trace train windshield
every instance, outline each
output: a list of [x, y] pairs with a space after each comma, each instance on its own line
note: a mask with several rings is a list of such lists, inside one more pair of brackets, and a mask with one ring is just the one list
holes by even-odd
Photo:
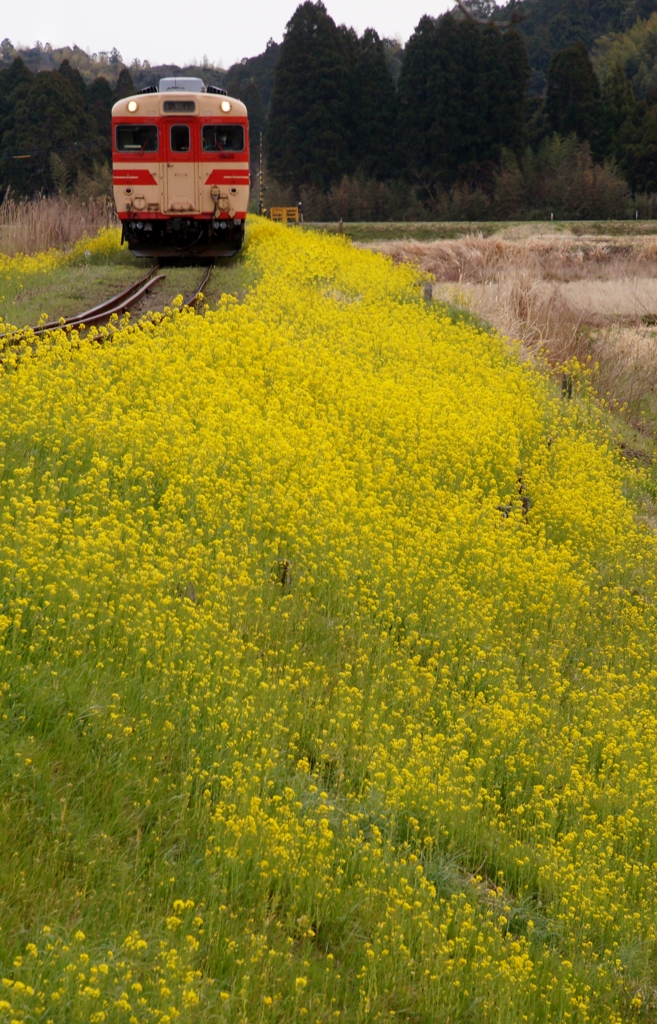
[[158, 128], [154, 125], [132, 124], [123, 124], [116, 127], [116, 147], [119, 152], [154, 152], [158, 150]]
[[176, 124], [171, 126], [170, 133], [170, 143], [172, 152], [188, 152], [190, 149], [190, 130], [188, 126], [183, 124]]
[[244, 129], [242, 125], [228, 124], [210, 124], [204, 126], [202, 132], [202, 147], [204, 152], [241, 152], [244, 148]]

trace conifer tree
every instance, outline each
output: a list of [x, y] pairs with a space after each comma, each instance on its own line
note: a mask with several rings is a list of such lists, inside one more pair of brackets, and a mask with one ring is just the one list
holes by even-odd
[[355, 160], [358, 170], [368, 177], [383, 179], [395, 175], [396, 137], [396, 110], [394, 86], [387, 62], [384, 46], [376, 31], [368, 28], [356, 44], [353, 95], [353, 113], [356, 127]]
[[64, 59], [60, 65], [58, 72], [79, 94], [86, 102], [86, 96], [87, 88], [83, 77], [78, 69], [72, 67], [68, 59]]
[[267, 137], [269, 169], [283, 185], [311, 184], [326, 189], [348, 171], [353, 160], [353, 143], [350, 111], [352, 70], [349, 65], [349, 53], [345, 38], [328, 14], [323, 3], [307, 0], [297, 8], [287, 26], [276, 70], [270, 108]]
[[26, 66], [21, 58], [15, 58], [10, 66], [0, 71], [0, 191], [4, 192], [7, 186], [13, 185], [19, 191], [23, 191], [25, 183], [30, 177], [30, 169], [25, 166], [27, 161], [13, 159], [18, 155], [12, 136], [15, 126], [15, 106], [29, 91], [35, 76]]
[[589, 141], [594, 155], [599, 157], [603, 148], [603, 123], [600, 85], [584, 42], [579, 41], [572, 46], [556, 54], [550, 64], [545, 112], [549, 129], [564, 137], [574, 133], [580, 140]]
[[245, 59], [231, 66], [226, 73], [223, 83], [229, 94], [237, 97], [241, 97], [252, 78], [257, 85], [266, 113], [270, 101], [276, 67], [279, 59], [280, 44], [270, 38], [264, 52], [255, 57]]
[[516, 29], [512, 29], [502, 34], [500, 65], [502, 69], [502, 79], [498, 98], [493, 97], [499, 121], [499, 141], [501, 146], [519, 155], [526, 143], [526, 125], [528, 110], [528, 93], [531, 77], [531, 71], [529, 57], [524, 39], [520, 31]]
[[398, 135], [399, 145], [397, 151], [399, 165], [409, 173], [417, 174], [421, 179], [430, 176], [432, 160], [430, 141], [430, 133], [435, 117], [435, 84], [432, 80], [434, 71], [438, 25], [437, 19], [425, 15], [421, 19], [405, 47], [398, 85]]
[[489, 177], [504, 148], [519, 152], [523, 142], [526, 99], [529, 76], [528, 61], [522, 38], [517, 32], [502, 33], [494, 24], [483, 26], [448, 14], [437, 20], [423, 18], [407, 45], [400, 80], [400, 132], [406, 139], [407, 169], [410, 174], [419, 174], [422, 181], [449, 186], [459, 179], [477, 180], [482, 174]]
[[492, 24], [482, 27], [460, 21], [457, 25], [463, 67], [457, 81], [459, 85], [461, 115], [467, 128], [467, 136], [461, 140], [458, 177], [469, 177], [477, 183], [483, 171], [490, 172], [490, 165], [499, 162], [504, 138], [508, 127], [500, 104], [513, 84], [508, 81], [502, 55], [502, 36], [499, 29]]
[[99, 134], [105, 143], [104, 155], [109, 160], [111, 156], [111, 112], [114, 101], [114, 96], [110, 83], [102, 76], [98, 76], [89, 86], [87, 90], [87, 107], [90, 114], [95, 120]]
[[657, 192], [657, 95], [651, 104], [652, 96], [636, 103], [631, 113], [623, 123], [614, 139], [612, 154], [617, 160], [633, 192]]
[[[51, 189], [53, 185], [51, 153], [55, 152], [69, 170], [71, 182], [80, 170], [89, 170], [102, 154], [103, 142], [99, 135], [95, 121], [84, 108], [77, 90], [58, 72], [39, 72], [14, 105], [11, 125], [3, 135], [2, 177], [4, 182], [25, 193]], [[11, 159], [14, 153], [27, 158], [15, 161]]]
[[133, 80], [128, 69], [124, 67], [120, 71], [114, 91], [114, 102], [136, 93], [136, 89]]
[[17, 57], [12, 62], [10, 66], [0, 71], [0, 140], [2, 136], [2, 131], [6, 129], [5, 119], [10, 117], [13, 111], [13, 107], [18, 99], [31, 85], [34, 80], [34, 75], [27, 67], [21, 58]]

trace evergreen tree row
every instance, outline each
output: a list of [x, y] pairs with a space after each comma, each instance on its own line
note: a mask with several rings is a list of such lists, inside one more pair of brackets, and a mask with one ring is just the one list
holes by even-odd
[[[532, 87], [534, 92], [541, 94], [545, 92], [550, 63], [556, 53], [583, 41], [589, 51], [600, 37], [609, 33], [623, 33], [641, 19], [648, 18], [657, 8], [655, 0], [522, 0], [527, 17], [519, 26], [527, 42], [532, 69]], [[517, 4], [517, 0], [510, 0], [493, 15], [505, 20]]]
[[[287, 27], [275, 73], [267, 126], [267, 158], [269, 173], [286, 188], [330, 190], [345, 177], [357, 176], [385, 182], [400, 179], [419, 187], [424, 198], [458, 185], [472, 189], [493, 188], [503, 161], [526, 162], [529, 145], [534, 153], [554, 135], [588, 145], [594, 162], [612, 161], [634, 193], [657, 192], [657, 90], [637, 99], [620, 61], [614, 61], [601, 85], [582, 39], [551, 56], [544, 97], [530, 96], [531, 70], [524, 34], [519, 28], [505, 29], [493, 21], [481, 26], [454, 11], [438, 18], [423, 17], [406, 45], [396, 83], [384, 42], [370, 29], [360, 39], [352, 30], [335, 24], [321, 0], [307, 0], [298, 7]], [[478, 0], [483, 12], [487, 0]]]
[[8, 188], [27, 195], [39, 191], [62, 190], [81, 173], [91, 173], [94, 167], [108, 162], [111, 157], [111, 107], [116, 100], [135, 91], [128, 70], [122, 70], [114, 90], [102, 75], [87, 86], [82, 76], [66, 59], [56, 71], [33, 74], [19, 57], [10, 66], [0, 72], [0, 186], [3, 192]]
[[[223, 85], [248, 104], [251, 126], [253, 162], [258, 164], [260, 134], [264, 135], [268, 174], [291, 198], [312, 195], [319, 210], [322, 196], [343, 196], [341, 182], [358, 180], [355, 196], [371, 181], [373, 196], [405, 197], [413, 209], [449, 209], [445, 195], [482, 196], [484, 205], [501, 209], [512, 194], [522, 195], [522, 210], [530, 209], [549, 153], [558, 153], [562, 169], [570, 159], [578, 174], [590, 159], [605, 170], [611, 196], [657, 192], [657, 90], [652, 83], [649, 55], [657, 44], [657, 17], [635, 23], [624, 35], [607, 37], [597, 51], [595, 68], [586, 44], [580, 39], [551, 55], [542, 96], [533, 95], [524, 26], [505, 29], [494, 20], [500, 13], [491, 0], [470, 0], [470, 7], [494, 19], [481, 27], [457, 11], [436, 18], [423, 16], [404, 49], [369, 29], [362, 35], [335, 23], [320, 0], [305, 0], [290, 18], [282, 44], [270, 43], [264, 53], [221, 72]], [[138, 83], [124, 67], [113, 87], [102, 75], [89, 82], [65, 59], [56, 70], [33, 72], [18, 58], [0, 70], [0, 198], [8, 187], [23, 195], [66, 189], [79, 174], [99, 178], [98, 167], [109, 162], [111, 106], [116, 99], [136, 91], [156, 69], [140, 65]], [[530, 0], [531, 11], [550, 14], [552, 27], [566, 17], [569, 34], [582, 11], [594, 9], [593, 0], [573, 0], [567, 14], [560, 0]], [[628, 0], [606, 0], [606, 26], [628, 17]], [[634, 10], [657, 0], [631, 0]], [[573, 141], [560, 149], [558, 139]]]
[[275, 74], [267, 128], [268, 167], [281, 183], [298, 187], [302, 183], [327, 188], [343, 175], [362, 171], [371, 177], [384, 177], [392, 172], [398, 148], [395, 92], [383, 45], [375, 31], [367, 30], [361, 39], [353, 30], [336, 26], [322, 3], [308, 0], [297, 9], [288, 25]]
[[527, 99], [530, 71], [524, 40], [518, 32], [503, 32], [493, 23], [482, 30], [471, 22], [448, 15], [438, 19], [423, 17], [404, 51], [397, 85], [384, 43], [371, 28], [360, 38], [350, 29], [336, 25], [321, 2], [306, 1], [297, 10], [288, 24], [275, 75], [268, 120], [268, 168], [283, 185], [329, 187], [343, 176], [357, 173], [380, 180], [406, 176], [418, 182], [448, 184], [497, 164], [505, 148], [518, 153], [524, 144]]
[[444, 187], [460, 180], [475, 180], [500, 161], [504, 149], [519, 153], [524, 145], [527, 98], [530, 70], [523, 37], [515, 29], [503, 33], [494, 23], [481, 27], [468, 20], [448, 15], [438, 19], [423, 17], [406, 47], [399, 82], [399, 131], [404, 144], [403, 170], [428, 182], [437, 182]]

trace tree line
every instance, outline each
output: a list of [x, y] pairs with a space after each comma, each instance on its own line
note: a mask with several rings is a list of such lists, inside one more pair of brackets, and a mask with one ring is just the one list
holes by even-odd
[[[525, 35], [519, 26], [505, 29], [494, 20], [482, 26], [454, 11], [437, 18], [423, 16], [404, 50], [396, 83], [383, 42], [372, 29], [359, 38], [352, 30], [335, 24], [321, 1], [305, 0], [288, 23], [275, 74], [267, 124], [268, 170], [287, 196], [302, 192], [314, 210], [323, 205], [326, 213], [348, 194], [361, 206], [367, 180], [375, 206], [394, 208], [390, 215], [404, 215], [399, 199], [405, 187], [407, 214], [463, 216], [474, 208], [485, 216], [626, 216], [631, 209], [642, 213], [653, 208], [650, 194], [657, 193], [657, 90], [637, 96], [620, 59], [607, 64], [603, 81], [599, 78], [586, 45], [581, 39], [552, 55], [542, 96], [531, 93], [532, 72]], [[561, 183], [558, 193], [549, 187], [550, 178]]]
[[[520, 25], [505, 30], [495, 19], [500, 10], [488, 0], [470, 0], [470, 6], [494, 18], [482, 27], [455, 10], [438, 18], [423, 16], [404, 49], [369, 29], [361, 35], [333, 21], [321, 0], [305, 0], [293, 14], [281, 45], [271, 42], [263, 54], [211, 75], [248, 105], [252, 130], [252, 160], [258, 164], [260, 132], [264, 136], [269, 203], [303, 201], [309, 218], [527, 217], [532, 216], [587, 217], [651, 215], [657, 193], [657, 91], [647, 70], [657, 39], [657, 16], [631, 23], [628, 33], [609, 36], [595, 65], [582, 38], [551, 55], [540, 95], [531, 89], [536, 77], [526, 42], [535, 46], [540, 23], [529, 36]], [[114, 82], [101, 75], [90, 81], [67, 58], [54, 70], [32, 72], [20, 57], [0, 70], [0, 192], [66, 191], [74, 186], [102, 190], [109, 186], [111, 104], [158, 79], [164, 70], [136, 64], [131, 71], [116, 62]], [[642, 1], [606, 0], [610, 18], [629, 19], [628, 5], [643, 10]], [[578, 13], [590, 0], [579, 0], [568, 7], [570, 40]], [[554, 6], [561, 0], [534, 0], [529, 14]]]
[[[130, 68], [125, 67], [118, 51], [113, 49], [106, 61], [98, 62], [78, 48], [64, 48], [71, 55], [52, 68], [55, 51], [49, 46], [17, 52], [7, 39], [0, 44], [0, 201], [9, 188], [20, 195], [81, 190], [87, 195], [109, 193], [111, 189], [111, 109], [117, 100], [157, 83], [161, 77], [183, 75], [203, 78], [207, 84], [222, 86], [246, 102], [254, 130], [252, 158], [257, 160], [259, 135], [266, 123], [265, 100], [269, 99], [279, 48], [273, 41], [259, 57], [241, 61], [226, 72], [207, 66], [181, 68], [175, 65], [152, 66], [147, 62], [134, 61]], [[94, 68], [100, 67], [107, 73], [94, 75]]]
[[134, 92], [135, 88], [127, 68], [121, 71], [114, 87], [101, 75], [88, 85], [79, 71], [65, 59], [57, 70], [33, 73], [18, 56], [10, 66], [0, 71], [0, 189], [4, 194], [9, 189], [21, 195], [56, 191], [65, 192], [77, 182], [98, 180], [98, 191], [107, 190], [108, 169], [111, 158], [111, 108], [115, 101]]
[[[527, 16], [520, 26], [526, 41], [532, 69], [532, 91], [539, 94], [545, 91], [550, 63], [555, 53], [568, 48], [578, 42], [582, 41], [590, 52], [597, 45], [602, 37], [626, 32], [640, 20], [649, 18], [655, 10], [655, 0], [524, 0], [523, 7]], [[504, 21], [514, 8], [517, 0], [509, 0], [501, 9], [489, 10], [493, 17]], [[475, 0], [491, 8], [495, 6], [487, 0]]]

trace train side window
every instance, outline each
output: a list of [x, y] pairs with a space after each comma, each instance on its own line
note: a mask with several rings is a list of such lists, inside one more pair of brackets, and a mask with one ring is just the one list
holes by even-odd
[[242, 125], [228, 124], [208, 124], [203, 126], [202, 135], [202, 147], [204, 152], [241, 152], [244, 148], [244, 129]]
[[121, 124], [116, 126], [116, 147], [118, 152], [156, 152], [158, 148], [158, 130], [155, 125], [133, 124]]
[[190, 130], [188, 125], [180, 124], [171, 125], [170, 134], [170, 147], [172, 152], [188, 152], [190, 149]]

